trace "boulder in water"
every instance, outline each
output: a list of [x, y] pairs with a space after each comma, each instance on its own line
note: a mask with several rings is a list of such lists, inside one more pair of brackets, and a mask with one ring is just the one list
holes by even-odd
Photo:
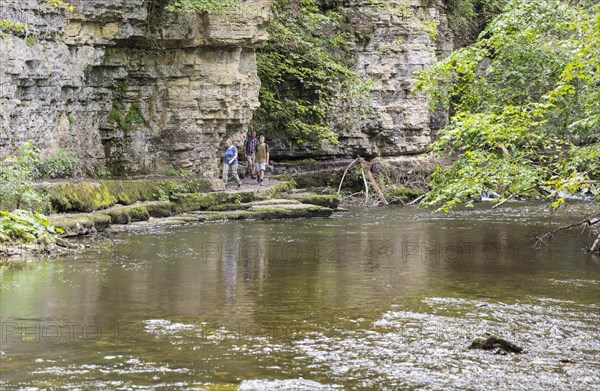
[[473, 349], [494, 350], [498, 353], [506, 352], [519, 353], [523, 352], [522, 348], [491, 333], [486, 332], [481, 336], [475, 338], [469, 347], [469, 349]]

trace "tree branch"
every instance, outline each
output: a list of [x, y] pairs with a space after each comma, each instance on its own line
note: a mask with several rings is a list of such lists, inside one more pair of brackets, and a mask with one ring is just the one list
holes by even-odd
[[[552, 231], [544, 233], [543, 235], [534, 237], [536, 240], [533, 247], [538, 251], [544, 243], [547, 247], [546, 239], [551, 240], [556, 233], [561, 231], [577, 227], [582, 225], [588, 227], [595, 225], [600, 223], [600, 213], [597, 213], [581, 221], [567, 226], [560, 227]], [[589, 252], [598, 252], [600, 249], [600, 234], [598, 237], [589, 249], [586, 250]]]

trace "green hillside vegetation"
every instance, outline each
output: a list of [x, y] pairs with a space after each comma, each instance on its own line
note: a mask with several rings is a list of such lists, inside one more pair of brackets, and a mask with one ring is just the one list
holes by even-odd
[[451, 109], [452, 115], [449, 126], [441, 130], [438, 141], [433, 146], [434, 153], [452, 158], [452, 165], [438, 167], [431, 184], [431, 191], [422, 202], [448, 209], [462, 202], [470, 204], [486, 193], [497, 192], [499, 201], [517, 196], [550, 193], [554, 207], [560, 206], [565, 200], [564, 195], [581, 192], [598, 197], [600, 173], [600, 8], [592, 1], [535, 0], [525, 2], [512, 0], [507, 3], [503, 13], [494, 18], [472, 46], [458, 50], [420, 75], [417, 90], [431, 94], [434, 106], [441, 104]]

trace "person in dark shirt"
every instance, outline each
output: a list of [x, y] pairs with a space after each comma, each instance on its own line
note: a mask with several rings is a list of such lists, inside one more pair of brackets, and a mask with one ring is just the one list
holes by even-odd
[[250, 173], [251, 178], [254, 179], [256, 178], [256, 173], [254, 157], [254, 153], [256, 146], [260, 143], [256, 136], [256, 132], [252, 131], [248, 136], [244, 142], [243, 147], [243, 151], [248, 163], [246, 167], [246, 172], [245, 170], [246, 176]]

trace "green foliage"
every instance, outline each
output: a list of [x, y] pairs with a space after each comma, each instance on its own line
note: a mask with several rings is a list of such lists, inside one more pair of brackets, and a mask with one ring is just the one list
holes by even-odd
[[39, 160], [36, 165], [34, 175], [36, 179], [48, 179], [67, 178], [71, 178], [75, 175], [75, 171], [80, 161], [73, 155], [61, 148], [58, 152], [48, 157], [48, 158]]
[[105, 166], [96, 166], [94, 169], [94, 174], [95, 178], [102, 179], [106, 179], [110, 178], [111, 174], [110, 169], [109, 169]]
[[[22, 23], [8, 19], [2, 19], [0, 22], [0, 39], [6, 39], [11, 36], [8, 34], [20, 35], [28, 31], [29, 27], [26, 23]], [[61, 0], [37, 0], [55, 9], [63, 9], [70, 13], [74, 11], [74, 7], [68, 2]], [[26, 36], [26, 43], [32, 47], [37, 43], [37, 38], [34, 34]]]
[[272, 8], [274, 19], [268, 28], [270, 39], [259, 53], [257, 61], [258, 73], [262, 83], [259, 98], [261, 105], [254, 115], [253, 129], [270, 137], [288, 137], [299, 143], [308, 141], [317, 143], [322, 142], [337, 143], [337, 135], [331, 119], [337, 115], [340, 119], [345, 111], [357, 114], [335, 126], [351, 127], [367, 110], [371, 85], [350, 68], [351, 33], [345, 30], [346, 17], [333, 6], [327, 10], [320, 8], [317, 2], [312, 0], [276, 0]]
[[25, 41], [28, 46], [34, 48], [38, 41], [37, 38], [38, 37], [34, 34], [30, 34], [29, 36], [28, 34], [25, 40]]
[[133, 103], [125, 114], [121, 113], [124, 109], [123, 104], [120, 99], [114, 99], [112, 105], [112, 109], [109, 114], [109, 120], [112, 125], [117, 125], [126, 135], [132, 132], [135, 124], [141, 124], [145, 123], [140, 111], [137, 103]]
[[483, 29], [489, 20], [500, 13], [502, 8], [507, 0], [443, 0], [447, 7], [449, 24], [451, 29], [460, 42], [459, 44], [476, 38], [478, 33]]
[[21, 208], [31, 208], [36, 209], [42, 204], [44, 200], [37, 192], [33, 184], [33, 172], [39, 162], [39, 152], [34, 146], [32, 142], [28, 142], [21, 145], [18, 155], [9, 157], [0, 163], [0, 190], [0, 209], [6, 209], [11, 210]]
[[0, 210], [10, 210], [22, 208], [27, 208], [35, 210], [42, 210], [46, 204], [46, 200], [38, 192], [32, 181], [39, 179], [51, 179], [72, 177], [79, 162], [77, 158], [62, 149], [45, 159], [40, 159], [40, 152], [35, 147], [32, 141], [28, 141], [20, 146], [19, 153], [6, 159], [0, 163], [0, 182], [4, 185], [0, 186]]
[[292, 189], [298, 188], [297, 187], [297, 183], [293, 177], [289, 174], [284, 174], [282, 175], [281, 175], [274, 177], [273, 178], [279, 181], [288, 182], [290, 185]]
[[188, 171], [183, 169], [170, 168], [172, 169], [167, 170], [165, 174], [167, 176], [171, 176], [175, 177], [182, 176], [188, 176], [192, 174]]
[[171, 201], [177, 201], [181, 196], [181, 195], [184, 191], [184, 190], [181, 184], [177, 183], [172, 183], [169, 188], [169, 192], [168, 199]]
[[432, 41], [436, 41], [437, 39], [437, 32], [438, 34], [437, 28], [437, 24], [434, 20], [424, 21], [424, 27]]
[[63, 9], [69, 12], [74, 12], [74, 8], [69, 2], [62, 0], [46, 0], [45, 3], [50, 6], [56, 9]]
[[241, 5], [237, 0], [176, 0], [170, 2], [166, 9], [169, 11], [176, 13], [192, 13], [215, 12], [223, 12], [228, 9]]
[[161, 201], [169, 201], [169, 197], [163, 188], [159, 187], [158, 187], [153, 195], [156, 200]]
[[54, 244], [56, 241], [57, 233], [63, 233], [62, 230], [51, 225], [47, 217], [39, 213], [18, 209], [11, 212], [0, 211], [0, 243], [31, 243]]
[[[600, 8], [591, 1], [582, 1], [572, 4], [563, 0], [534, 0], [526, 2], [510, 0], [502, 14], [495, 18], [472, 46], [458, 50], [426, 72], [420, 73], [416, 89], [429, 93], [434, 103], [452, 107], [454, 114], [448, 126], [440, 132], [440, 140], [432, 147], [436, 153], [452, 155], [456, 160], [449, 168], [438, 167], [431, 184], [432, 190], [424, 201], [429, 204], [443, 204], [447, 209], [465, 200], [471, 201], [488, 192], [497, 192], [503, 198], [529, 194], [541, 186], [552, 189], [554, 197], [560, 192], [589, 192], [594, 195], [599, 194], [600, 167], [600, 15]], [[557, 206], [563, 202], [559, 200], [553, 204]]]
[[182, 194], [183, 194], [188, 190], [182, 183], [173, 182], [168, 185], [168, 190], [166, 190], [162, 187], [157, 187], [155, 193], [154, 191], [153, 197], [159, 201], [176, 201], [180, 199]]
[[11, 20], [0, 20], [0, 31], [17, 32], [23, 32], [27, 30], [27, 25], [17, 22], [15, 22]]

